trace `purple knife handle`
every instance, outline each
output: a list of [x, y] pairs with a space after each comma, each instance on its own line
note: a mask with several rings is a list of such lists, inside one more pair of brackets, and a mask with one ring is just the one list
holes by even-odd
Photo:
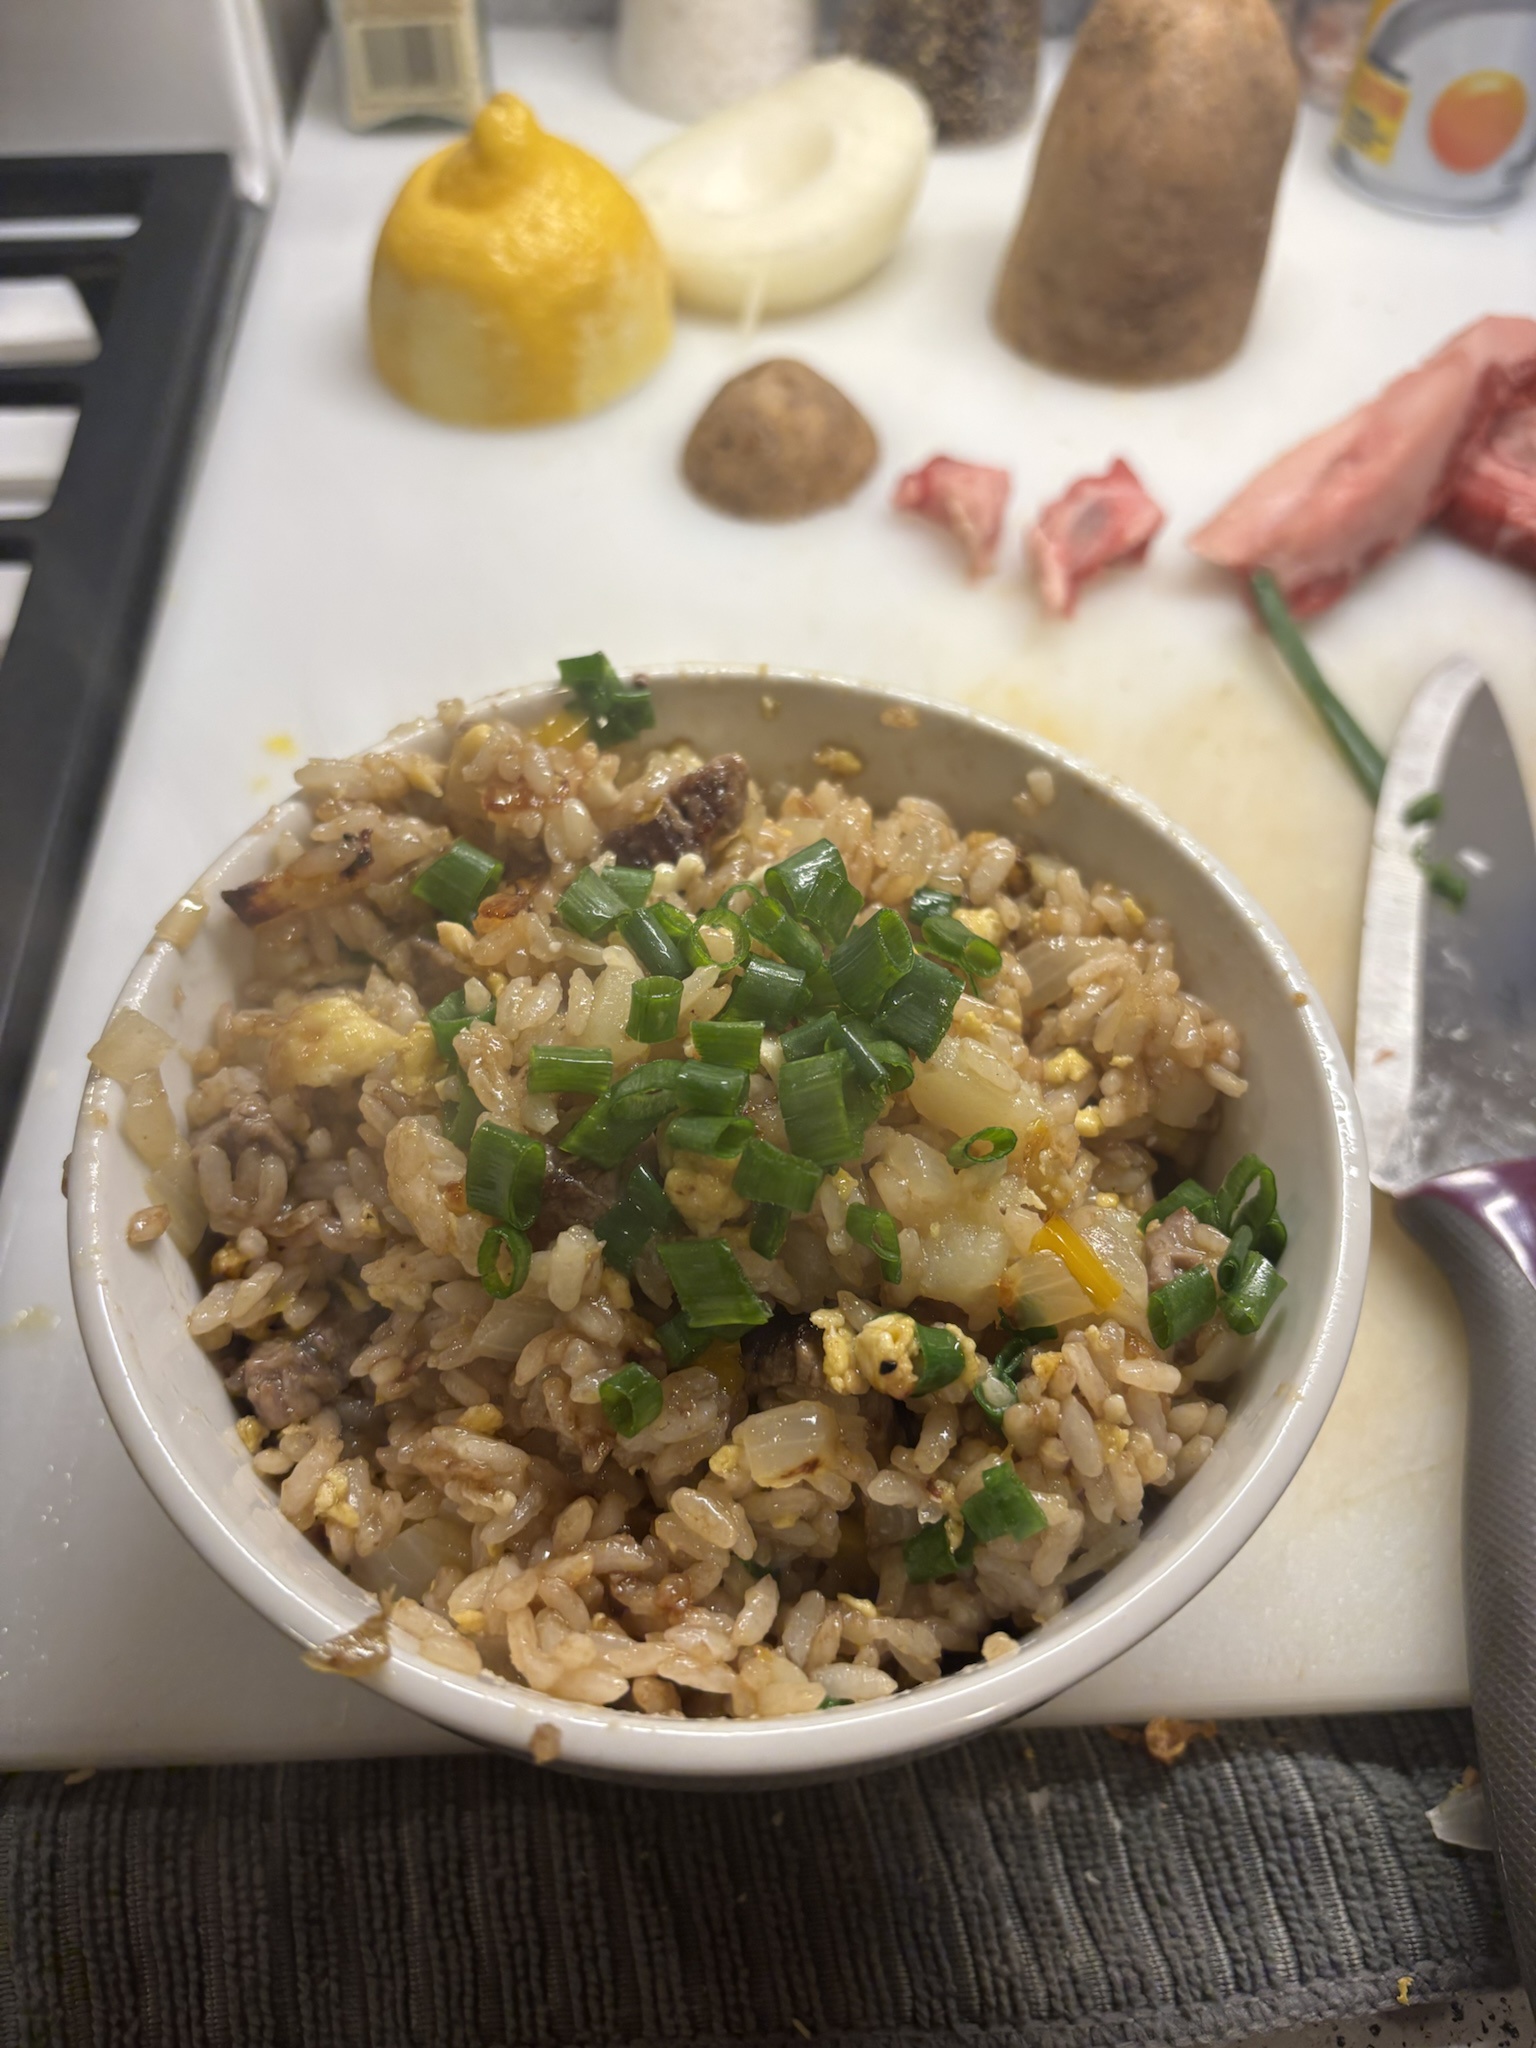
[[1427, 1183], [1399, 1202], [1399, 1219], [1443, 1269], [1457, 1297], [1467, 1332], [1471, 1360], [1463, 1519], [1466, 1628], [1473, 1708], [1506, 1908], [1522, 1982], [1536, 1988], [1536, 1159], [1459, 1170]]

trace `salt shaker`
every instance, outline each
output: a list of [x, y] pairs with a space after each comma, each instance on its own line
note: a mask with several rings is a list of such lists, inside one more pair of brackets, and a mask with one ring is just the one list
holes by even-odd
[[614, 59], [618, 87], [636, 104], [674, 119], [691, 122], [777, 83], [807, 65], [814, 55], [817, 29], [817, 0], [621, 0]]
[[1021, 126], [1031, 110], [1035, 91], [1041, 28], [1040, 0], [848, 0], [841, 36], [844, 51], [906, 77], [929, 101], [940, 141], [973, 142], [1000, 138]]

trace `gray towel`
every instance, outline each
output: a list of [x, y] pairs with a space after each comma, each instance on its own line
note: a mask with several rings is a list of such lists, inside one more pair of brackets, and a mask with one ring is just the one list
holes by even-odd
[[196, 2048], [740, 2048], [743, 2043], [840, 2048], [1109, 2048], [1109, 2044], [1210, 2042], [1389, 2006], [1406, 1977], [1412, 1999], [1513, 1981], [1490, 1860], [1440, 1846], [1423, 1817], [1474, 1757], [1467, 1717], [1441, 1714], [1228, 1725], [1168, 1767], [1102, 1732], [1006, 1730], [919, 1764], [807, 1789], [734, 1795], [670, 1793], [588, 1782], [496, 1757], [100, 1774], [71, 1787], [54, 1775], [0, 1780], [0, 2043], [3, 2047]]

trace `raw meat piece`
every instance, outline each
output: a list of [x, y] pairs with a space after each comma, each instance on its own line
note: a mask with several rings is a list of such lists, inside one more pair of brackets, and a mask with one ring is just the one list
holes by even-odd
[[1071, 617], [1081, 585], [1108, 565], [1140, 563], [1166, 518], [1128, 465], [1118, 458], [1104, 475], [1084, 478], [1073, 483], [1062, 497], [1042, 510], [1025, 543], [1038, 579], [1041, 598], [1047, 610], [1059, 617]]
[[1190, 545], [1202, 558], [1247, 576], [1261, 566], [1272, 572], [1293, 612], [1306, 618], [1331, 606], [1371, 565], [1391, 553], [1446, 508], [1467, 451], [1480, 447], [1498, 417], [1536, 390], [1536, 319], [1490, 316], [1474, 323], [1418, 368], [1397, 379], [1376, 399], [1277, 459], [1192, 538]]
[[965, 550], [969, 575], [974, 579], [988, 574], [994, 565], [1012, 480], [1008, 471], [937, 455], [921, 468], [901, 477], [892, 500], [897, 509], [913, 511], [952, 531]]
[[1536, 572], [1536, 404], [1505, 413], [1496, 423], [1488, 440], [1470, 450], [1457, 469], [1450, 500], [1440, 518], [1445, 527], [1473, 546]]

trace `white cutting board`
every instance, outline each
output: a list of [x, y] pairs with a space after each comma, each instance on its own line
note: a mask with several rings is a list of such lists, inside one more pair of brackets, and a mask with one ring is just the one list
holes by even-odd
[[[345, 752], [433, 702], [549, 675], [555, 656], [602, 646], [624, 665], [687, 656], [826, 668], [970, 703], [1033, 728], [1136, 784], [1212, 846], [1286, 928], [1348, 1038], [1368, 811], [1230, 588], [1184, 555], [1180, 538], [1268, 457], [1362, 398], [1480, 312], [1536, 312], [1536, 205], [1489, 225], [1434, 226], [1377, 212], [1335, 186], [1324, 169], [1325, 124], [1308, 114], [1291, 165], [1264, 301], [1242, 358], [1206, 383], [1145, 395], [1081, 387], [1031, 369], [994, 341], [984, 319], [990, 283], [1025, 180], [1027, 144], [946, 153], [936, 164], [908, 242], [885, 273], [843, 304], [751, 337], [690, 320], [654, 382], [602, 418], [520, 436], [452, 431], [411, 416], [371, 379], [361, 314], [372, 241], [396, 186], [434, 138], [343, 133], [324, 73], [301, 125], [187, 523], [0, 1207], [0, 1500], [6, 1569], [0, 1589], [0, 1765], [321, 1755], [446, 1746], [450, 1739], [344, 1683], [317, 1677], [204, 1568], [138, 1483], [97, 1402], [69, 1312], [58, 1185], [89, 1044], [152, 921], [231, 835], [286, 786], [294, 752]], [[1423, 1705], [1464, 1698], [1456, 1533], [1464, 1350], [1448, 1294], [1383, 1212], [1361, 1337], [1338, 1403], [1297, 1483], [1241, 1556], [1174, 1623], [1047, 1711], [1059, 1721]], [[1536, 583], [1432, 536], [1416, 544], [1313, 632], [1319, 657], [1369, 729], [1385, 742], [1418, 677], [1453, 650], [1484, 662], [1536, 772]], [[788, 529], [734, 525], [693, 503], [674, 474], [687, 427], [726, 374], [773, 353], [800, 354], [844, 385], [879, 429], [880, 474], [849, 508]], [[1018, 518], [1115, 453], [1133, 459], [1171, 518], [1148, 568], [1090, 589], [1073, 624], [1044, 622], [1019, 571]], [[546, 122], [624, 168], [668, 130], [616, 98], [601, 36], [522, 31], [497, 38], [498, 79], [527, 95]], [[944, 537], [885, 509], [893, 476], [939, 449], [1013, 467], [1019, 492], [1002, 573], [969, 589]]]

